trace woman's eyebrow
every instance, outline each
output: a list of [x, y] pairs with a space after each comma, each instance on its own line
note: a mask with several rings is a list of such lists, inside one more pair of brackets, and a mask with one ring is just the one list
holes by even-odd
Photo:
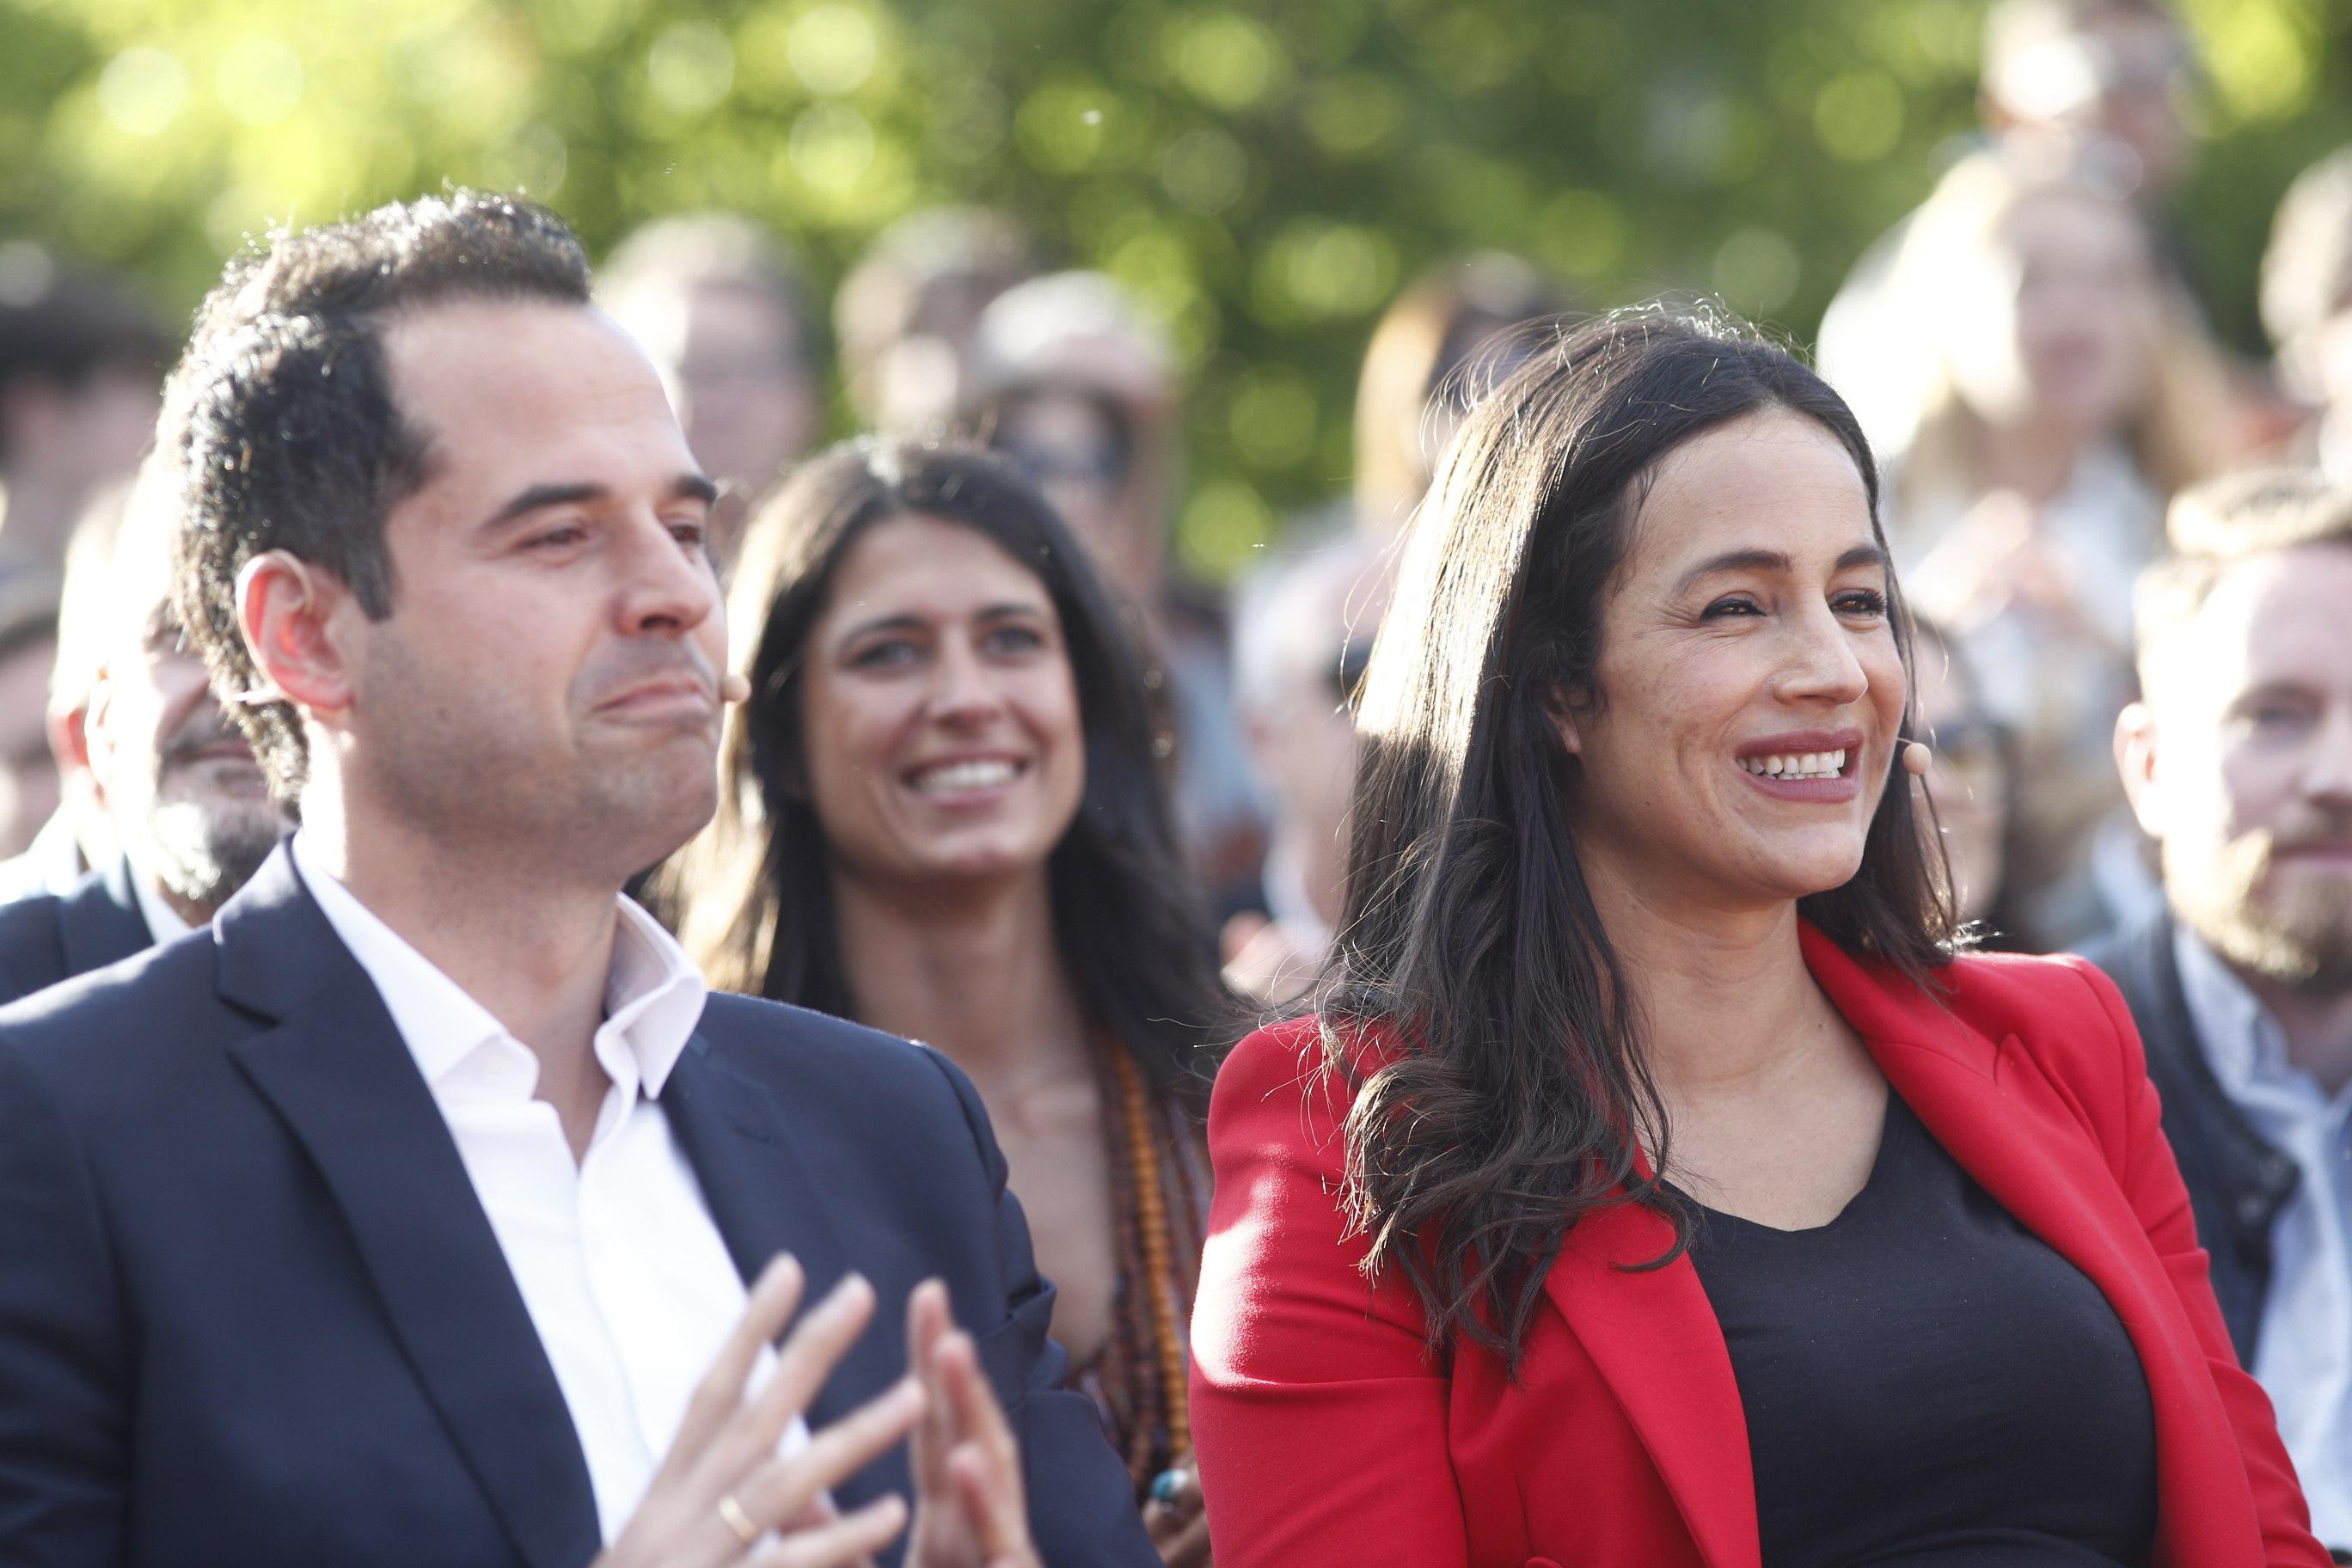
[[[1785, 552], [1757, 547], [1725, 552], [1701, 562], [1685, 572], [1675, 585], [1677, 595], [1708, 576], [1725, 572], [1760, 571], [1787, 575], [1794, 571], [1793, 559]], [[1885, 570], [1888, 563], [1885, 550], [1874, 542], [1850, 548], [1835, 562], [1833, 571], [1841, 572], [1872, 564]]]

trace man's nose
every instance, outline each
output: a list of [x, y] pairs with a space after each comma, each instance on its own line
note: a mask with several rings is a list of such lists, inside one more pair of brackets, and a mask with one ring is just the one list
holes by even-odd
[[648, 513], [625, 526], [625, 546], [614, 552], [618, 586], [618, 607], [624, 631], [633, 635], [649, 632], [681, 633], [694, 629], [719, 609], [719, 587], [705, 547], [680, 538], [672, 524]]
[[2352, 813], [2352, 698], [2331, 703], [2322, 719], [2307, 757], [2303, 790], [2308, 798], [2339, 812]]

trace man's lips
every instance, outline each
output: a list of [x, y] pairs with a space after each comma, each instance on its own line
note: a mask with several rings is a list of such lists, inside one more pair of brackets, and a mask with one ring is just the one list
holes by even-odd
[[689, 710], [714, 716], [720, 705], [712, 684], [689, 677], [677, 677], [635, 684], [598, 703], [595, 711], [624, 716], [636, 716], [667, 712], [675, 710]]

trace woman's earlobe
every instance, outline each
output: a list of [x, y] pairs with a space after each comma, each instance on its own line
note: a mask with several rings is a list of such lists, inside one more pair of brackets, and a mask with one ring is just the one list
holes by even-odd
[[1543, 701], [1545, 715], [1559, 737], [1564, 749], [1572, 755], [1580, 755], [1580, 736], [1575, 714], [1575, 706], [1565, 688], [1555, 685], [1547, 690]]

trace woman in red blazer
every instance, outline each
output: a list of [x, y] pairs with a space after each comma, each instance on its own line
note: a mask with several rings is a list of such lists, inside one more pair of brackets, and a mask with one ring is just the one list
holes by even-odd
[[1220, 1568], [1810, 1567], [1832, 1563], [2197, 1568], [2325, 1563], [2262, 1393], [2233, 1362], [2130, 1020], [2106, 981], [2077, 961], [1957, 956], [1948, 903], [1904, 780], [1908, 638], [1875, 519], [1875, 469], [1850, 413], [1817, 377], [1742, 329], [1651, 313], [1589, 326], [1522, 369], [1472, 413], [1411, 539], [1366, 689], [1348, 910], [1324, 1013], [1249, 1038], [1222, 1068], [1210, 1119], [1218, 1190], [1193, 1324], [1192, 1425]]

